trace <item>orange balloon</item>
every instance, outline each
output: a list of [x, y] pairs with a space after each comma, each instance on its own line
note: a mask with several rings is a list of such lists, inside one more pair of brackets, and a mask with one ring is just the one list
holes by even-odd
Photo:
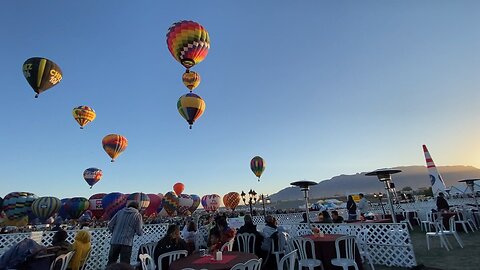
[[240, 194], [236, 192], [230, 192], [225, 195], [224, 194], [223, 200], [225, 207], [233, 210], [237, 207], [240, 202], [240, 198], [241, 198]]
[[184, 191], [184, 184], [179, 182], [175, 184], [174, 183], [173, 189], [176, 194], [179, 195]]

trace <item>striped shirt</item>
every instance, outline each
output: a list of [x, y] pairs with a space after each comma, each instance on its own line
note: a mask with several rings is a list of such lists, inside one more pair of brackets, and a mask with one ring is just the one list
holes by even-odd
[[128, 207], [118, 211], [115, 215], [110, 221], [108, 225], [108, 229], [112, 234], [110, 244], [114, 244], [132, 246], [133, 244], [133, 240], [135, 233], [140, 237], [143, 233], [143, 222], [142, 217], [138, 210], [132, 207]]

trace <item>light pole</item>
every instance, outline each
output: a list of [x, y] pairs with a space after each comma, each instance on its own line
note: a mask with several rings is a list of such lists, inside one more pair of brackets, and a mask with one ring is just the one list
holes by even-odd
[[393, 223], [397, 223], [396, 218], [396, 216], [392, 200], [390, 193], [391, 189], [394, 189], [395, 186], [393, 182], [392, 183], [391, 175], [397, 173], [401, 172], [401, 170], [393, 169], [379, 169], [372, 172], [366, 173], [366, 176], [377, 176], [380, 182], [384, 182], [388, 201], [390, 205], [391, 210], [391, 214]]
[[304, 196], [306, 205], [306, 209], [307, 223], [309, 228], [311, 228], [310, 223], [309, 215], [308, 198], [308, 191], [310, 186], [318, 184], [316, 182], [310, 181], [295, 181], [297, 182], [293, 182], [290, 184], [300, 188], [300, 190], [304, 192]]
[[382, 201], [383, 195], [382, 193], [375, 193], [373, 194], [375, 199], [376, 197], [379, 201], [379, 202], [381, 205], [384, 216], [386, 215], [386, 212]]
[[466, 179], [458, 181], [461, 182], [465, 182], [467, 186], [468, 187], [469, 187], [472, 192], [472, 193], [475, 203], [477, 210], [479, 210], [479, 207], [474, 188], [474, 182], [480, 179]]
[[[253, 212], [252, 205], [257, 203], [257, 194], [254, 190], [250, 189], [250, 190], [248, 193], [248, 202], [250, 210], [250, 215], [253, 216]], [[247, 200], [246, 195], [244, 191], [242, 191], [241, 196], [242, 199], [245, 205], [247, 204]]]
[[261, 194], [260, 197], [259, 202], [262, 203], [263, 209], [263, 213], [265, 217], [266, 215], [266, 211], [265, 204], [270, 204], [270, 199], [268, 195]]

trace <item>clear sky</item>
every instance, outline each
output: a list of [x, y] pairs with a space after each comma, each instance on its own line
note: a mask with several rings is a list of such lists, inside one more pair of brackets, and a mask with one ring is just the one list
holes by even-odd
[[[88, 196], [100, 192], [130, 192], [166, 193], [177, 180], [186, 184], [185, 193], [201, 195], [254, 189], [259, 193], [273, 193], [299, 179], [320, 181], [339, 174], [350, 174], [384, 167], [425, 164], [421, 145], [426, 143], [437, 165], [471, 165], [480, 167], [480, 105], [480, 1], [273, 1], [31, 1], [3, 1], [0, 6], [1, 103], [0, 112], [3, 117], [0, 142], [1, 196], [14, 191], [29, 191], [41, 196], [52, 195], [58, 197]], [[194, 91], [206, 101], [206, 111], [191, 130], [176, 109], [177, 98], [188, 92], [180, 80], [184, 69], [169, 53], [164, 38], [171, 23], [185, 19], [197, 21], [208, 29], [211, 39], [211, 49], [206, 59], [193, 69], [202, 75], [202, 84]], [[64, 77], [60, 84], [44, 93], [37, 100], [22, 74], [22, 63], [33, 55], [53, 59], [62, 68]], [[109, 133], [122, 133], [129, 141], [129, 146], [114, 164], [100, 146], [102, 138]], [[97, 111], [97, 119], [81, 131], [70, 112], [78, 105], [91, 106]], [[81, 175], [87, 167], [99, 167], [105, 172], [102, 180], [90, 190]], [[257, 154], [266, 160], [267, 166], [260, 183], [249, 169], [249, 162]]]

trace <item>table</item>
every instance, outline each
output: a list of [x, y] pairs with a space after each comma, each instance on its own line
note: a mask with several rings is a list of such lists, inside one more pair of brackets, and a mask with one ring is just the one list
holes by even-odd
[[[331, 259], [336, 258], [335, 240], [340, 237], [345, 236], [340, 234], [326, 234], [322, 237], [312, 235], [308, 235], [302, 236], [313, 240], [315, 247], [315, 253], [316, 257], [322, 261], [325, 270], [334, 269], [343, 269], [340, 267], [336, 267], [331, 264]], [[360, 254], [356, 246], [355, 255], [355, 260], [358, 266], [358, 270], [363, 270], [363, 266]], [[342, 249], [342, 246], [339, 247]]]
[[235, 264], [240, 263], [244, 263], [251, 259], [259, 259], [256, 255], [250, 253], [246, 253], [235, 251], [229, 252], [223, 252], [223, 260], [219, 261], [211, 260], [215, 257], [207, 256], [202, 257], [198, 254], [193, 254], [189, 256], [185, 257], [173, 262], [170, 266], [169, 270], [180, 270], [186, 268], [202, 269], [217, 270], [228, 270], [232, 268]]
[[390, 219], [379, 219], [375, 220], [367, 220], [363, 221], [359, 220], [351, 220], [345, 222], [347, 223], [392, 223], [392, 220]]

